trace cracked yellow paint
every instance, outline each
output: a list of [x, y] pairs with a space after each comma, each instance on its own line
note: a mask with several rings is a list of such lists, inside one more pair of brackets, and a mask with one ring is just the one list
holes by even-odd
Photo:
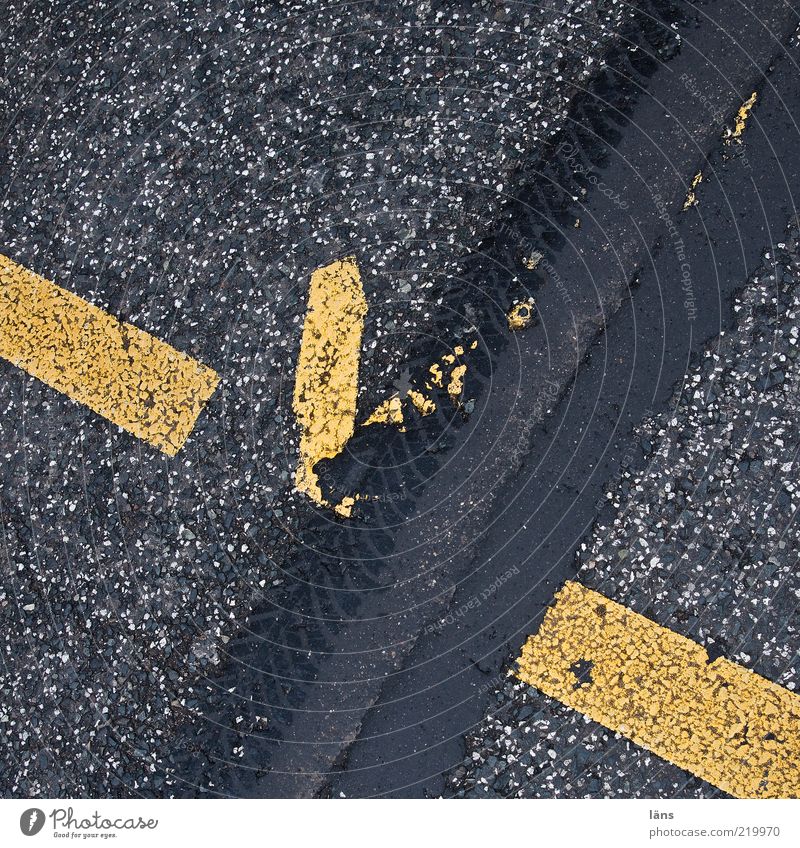
[[176, 455], [189, 436], [200, 413], [220, 381], [215, 371], [164, 342], [130, 324], [121, 322], [106, 312], [0, 254], [0, 356], [53, 388], [170, 455]]
[[800, 696], [722, 657], [710, 662], [707, 651], [700, 645], [574, 582], [568, 582], [556, 597], [537, 634], [529, 639], [518, 662], [518, 676], [525, 682], [734, 796], [746, 798], [800, 797]]
[[[311, 276], [307, 312], [304, 324], [294, 392], [293, 408], [302, 431], [299, 450], [300, 456], [295, 478], [296, 487], [321, 505], [330, 506], [324, 499], [314, 468], [319, 461], [338, 456], [354, 432], [361, 344], [367, 305], [356, 260], [351, 256], [318, 269]], [[345, 501], [338, 508], [347, 512]]]
[[533, 298], [530, 298], [525, 301], [513, 305], [507, 314], [507, 318], [509, 329], [515, 331], [523, 329], [529, 325], [533, 319], [535, 302]]
[[424, 417], [436, 411], [436, 405], [434, 401], [424, 396], [421, 392], [411, 389], [409, 389], [407, 395], [419, 413]]
[[745, 103], [738, 110], [733, 129], [726, 128], [724, 136], [724, 140], [726, 144], [730, 144], [734, 141], [740, 140], [745, 130], [748, 119], [757, 99], [757, 92], [754, 91]]
[[402, 425], [404, 420], [401, 399], [398, 394], [393, 396], [380, 404], [363, 424], [364, 427], [376, 424], [385, 424]]
[[698, 205], [698, 200], [696, 196], [696, 190], [703, 179], [702, 171], [699, 171], [693, 178], [691, 183], [684, 203], [681, 211], [686, 211], [691, 208]]
[[467, 370], [467, 365], [460, 365], [453, 368], [447, 388], [448, 393], [451, 399], [454, 403], [458, 403], [463, 392], [464, 385], [463, 378]]

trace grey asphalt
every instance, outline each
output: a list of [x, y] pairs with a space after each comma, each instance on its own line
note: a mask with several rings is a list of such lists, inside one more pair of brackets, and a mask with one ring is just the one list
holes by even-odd
[[[800, 233], [795, 220], [780, 241], [765, 251], [763, 263], [735, 300], [736, 327], [705, 350], [686, 376], [671, 409], [636, 429], [639, 451], [624, 467], [619, 481], [606, 493], [614, 515], [599, 522], [582, 548], [576, 580], [706, 647], [712, 657], [724, 656], [793, 691], [800, 689], [800, 577], [796, 565], [799, 540], [797, 471], [800, 448], [799, 412], [800, 342], [797, 319], [800, 306]], [[511, 677], [496, 689], [490, 711], [469, 739], [463, 764], [451, 773], [448, 789], [459, 797], [720, 797], [723, 792]]]
[[[333, 796], [436, 796], [454, 791], [442, 774], [442, 765], [449, 762], [451, 778], [464, 764], [464, 735], [479, 731], [526, 637], [537, 629], [542, 613], [564, 580], [574, 579], [595, 521], [607, 523], [614, 514], [605, 497], [621, 470], [642, 454], [635, 428], [643, 420], [671, 408], [693, 359], [734, 323], [733, 295], [785, 237], [786, 221], [796, 213], [794, 190], [797, 180], [796, 14], [777, 3], [767, 29], [755, 22], [747, 33], [738, 20], [736, 35], [748, 49], [738, 49], [726, 24], [736, 15], [733, 4], [708, 4], [688, 24], [682, 49], [654, 73], [629, 96], [619, 73], [603, 79], [601, 93], [620, 92], [629, 121], [609, 121], [606, 103], [600, 113], [615, 143], [605, 160], [580, 138], [568, 140], [572, 169], [555, 155], [543, 172], [545, 187], [561, 183], [568, 198], [582, 194], [566, 177], [593, 154], [593, 178], [587, 189], [588, 216], [577, 203], [561, 216], [562, 249], [550, 252], [536, 294], [543, 325], [523, 337], [530, 342], [518, 366], [509, 356], [506, 374], [519, 376], [521, 391], [496, 379], [495, 389], [528, 425], [518, 473], [482, 481], [496, 504], [482, 535], [477, 534], [447, 613], [425, 630], [400, 672], [387, 682], [381, 702], [368, 714], [341, 770], [329, 778], [325, 792]], [[589, 278], [599, 293], [613, 292], [618, 273], [629, 282], [621, 306], [597, 305], [594, 322], [585, 319], [586, 346], [573, 355], [573, 378], [559, 395], [558, 343], [569, 330], [555, 323], [562, 313], [587, 318], [592, 314], [575, 294]], [[644, 788], [642, 769], [626, 773], [618, 764], [620, 790], [669, 798], [674, 791], [672, 774], [655, 771]], [[511, 225], [500, 229], [501, 255], [512, 256], [520, 235], [535, 247], [543, 237], [516, 207]], [[738, 107], [756, 89], [760, 100], [740, 145], [724, 145], [723, 135]], [[672, 180], [673, 168], [680, 174], [704, 173], [696, 207], [682, 212], [688, 181]], [[545, 350], [552, 384], [538, 384], [535, 363]], [[512, 461], [519, 443], [513, 431], [498, 459]], [[545, 189], [525, 197], [533, 209], [542, 208]], [[576, 123], [589, 135], [591, 109]], [[606, 257], [616, 245], [623, 260], [611, 264]], [[629, 202], [628, 210], [614, 209], [614, 196]], [[574, 215], [583, 219], [579, 232], [570, 232]], [[504, 726], [508, 711], [499, 711], [493, 721]], [[481, 749], [469, 742], [467, 757]], [[546, 244], [553, 232], [542, 226]], [[588, 228], [597, 219], [600, 235]]]
[[[183, 452], [171, 461], [1, 362], [3, 585], [0, 596], [3, 637], [0, 791], [3, 795], [412, 795], [475, 792], [484, 749], [497, 758], [483, 773], [490, 791], [505, 795], [492, 703], [546, 710], [532, 693], [494, 690], [587, 539], [593, 519], [611, 515], [602, 495], [619, 466], [631, 463], [634, 425], [667, 406], [694, 353], [733, 320], [729, 294], [750, 277], [793, 213], [796, 14], [786, 2], [635, 3], [555, 0], [544, 3], [357, 3], [260, 7], [228, 4], [11, 4], [0, 37], [3, 59], [0, 93], [2, 252], [215, 367], [224, 379]], [[422, 375], [433, 357], [476, 334], [480, 341], [467, 376], [468, 415], [448, 405], [405, 433], [370, 427], [324, 470], [326, 485], [372, 494], [350, 523], [337, 522], [291, 492], [298, 437], [289, 406], [308, 276], [314, 268], [348, 252], [358, 255], [370, 304], [358, 410]], [[660, 767], [651, 776], [636, 751], [621, 764], [620, 792], [670, 794], [685, 777]], [[723, 156], [721, 134], [754, 87], [761, 97], [736, 156]], [[509, 334], [504, 315], [513, 300], [534, 295], [538, 321], [524, 333]], [[682, 287], [670, 224], [676, 223], [690, 255], [692, 288]], [[688, 181], [702, 167], [699, 207], [681, 214]], [[578, 791], [605, 795], [603, 779]], [[575, 719], [556, 710], [550, 728]]]
[[349, 252], [358, 255], [370, 304], [359, 402], [363, 412], [401, 376], [410, 346], [430, 337], [452, 347], [453, 318], [442, 322], [437, 302], [451, 282], [453, 261], [477, 242], [501, 208], [515, 168], [563, 123], [570, 99], [629, 10], [622, 2], [456, 3], [241, 4], [64, 2], [5, 3], [1, 35], [0, 127], [2, 252], [217, 369], [223, 381], [182, 453], [171, 461], [2, 362], [1, 366], [3, 585], [0, 605], [3, 635], [2, 794], [36, 795], [164, 793], [164, 738], [193, 711], [195, 683], [221, 663], [229, 640], [281, 577], [300, 530], [319, 517], [291, 491], [298, 435], [288, 406], [308, 278], [313, 269]]

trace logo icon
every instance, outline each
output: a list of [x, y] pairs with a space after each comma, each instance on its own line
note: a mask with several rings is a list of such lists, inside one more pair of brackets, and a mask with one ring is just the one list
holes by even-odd
[[30, 836], [38, 834], [44, 826], [45, 820], [45, 814], [40, 808], [31, 808], [22, 813], [20, 820], [20, 828], [23, 834]]

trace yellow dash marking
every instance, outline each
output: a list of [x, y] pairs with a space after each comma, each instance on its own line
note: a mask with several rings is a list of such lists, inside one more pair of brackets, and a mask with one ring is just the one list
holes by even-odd
[[434, 401], [426, 397], [420, 392], [416, 390], [410, 389], [407, 394], [412, 403], [419, 413], [424, 417], [433, 413], [436, 409], [436, 405]]
[[460, 365], [453, 368], [450, 376], [450, 380], [447, 389], [449, 396], [454, 403], [458, 403], [462, 394], [464, 386], [463, 383], [463, 378], [467, 370], [467, 365]]
[[696, 190], [703, 179], [702, 171], [699, 171], [693, 178], [691, 183], [684, 203], [681, 211], [686, 211], [693, 207], [698, 205], [698, 200], [696, 196]]
[[[294, 392], [293, 408], [302, 429], [299, 449], [300, 457], [295, 477], [296, 487], [321, 505], [330, 506], [324, 499], [314, 467], [320, 460], [333, 458], [340, 453], [354, 432], [361, 342], [367, 305], [355, 257], [348, 257], [316, 270], [311, 277], [306, 318], [304, 324]], [[340, 507], [348, 512], [343, 501]]]
[[200, 413], [220, 380], [215, 371], [131, 324], [121, 322], [104, 311], [0, 254], [0, 356], [53, 388], [170, 455], [175, 455], [189, 436]]
[[509, 329], [516, 331], [526, 328], [531, 322], [533, 318], [535, 304], [533, 298], [530, 298], [525, 301], [514, 304], [507, 314], [507, 318]]
[[402, 425], [404, 420], [401, 399], [399, 395], [395, 395], [383, 402], [376, 408], [362, 426], [369, 426], [375, 424], [385, 424]]
[[735, 140], [740, 140], [746, 127], [746, 123], [755, 104], [757, 99], [757, 92], [753, 92], [749, 98], [738, 110], [733, 129], [726, 128], [724, 136], [724, 140], [726, 144], [730, 144]]
[[722, 657], [711, 662], [704, 647], [572, 581], [558, 593], [537, 634], [529, 638], [520, 657], [518, 676], [527, 683], [734, 796], [745, 798], [800, 797], [800, 696]]

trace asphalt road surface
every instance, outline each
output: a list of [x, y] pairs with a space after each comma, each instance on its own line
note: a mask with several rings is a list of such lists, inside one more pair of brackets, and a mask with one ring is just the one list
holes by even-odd
[[[0, 351], [0, 471], [2, 671], [0, 789], [4, 796], [633, 795], [673, 797], [722, 791], [507, 674], [565, 581], [577, 580], [792, 691], [797, 678], [793, 538], [794, 377], [796, 218], [799, 12], [788, 2], [560, 0], [543, 2], [151, 3], [11, 3], [0, 27], [0, 254], [57, 286], [53, 336], [20, 319], [22, 282], [3, 275], [0, 332], [15, 339]], [[294, 388], [312, 320], [312, 273], [333, 263], [358, 267], [366, 314], [351, 334], [357, 370], [351, 428], [315, 467], [323, 494], [315, 502], [296, 482], [306, 436]], [[175, 427], [152, 409], [174, 384], [140, 375], [156, 352], [183, 361], [188, 383]], [[70, 336], [63, 290], [81, 317], [91, 303], [106, 334], [123, 325], [119, 369], [106, 370], [104, 341]], [[313, 356], [341, 415], [339, 353]], [[80, 355], [69, 381], [47, 352], [73, 344]], [[692, 538], [660, 539], [658, 527], [689, 522]], [[403, 415], [364, 425], [393, 396]], [[322, 323], [337, 340], [346, 322], [334, 313]], [[674, 443], [696, 446], [678, 468]], [[348, 517], [329, 508], [349, 500]]]

